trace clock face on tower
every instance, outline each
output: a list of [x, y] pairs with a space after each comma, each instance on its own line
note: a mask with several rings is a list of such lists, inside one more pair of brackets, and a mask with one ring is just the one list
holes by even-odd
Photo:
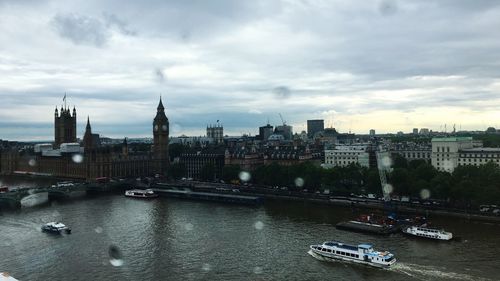
[[163, 131], [167, 131], [167, 126], [165, 125], [163, 125], [162, 128]]
[[158, 131], [158, 125], [155, 125], [154, 128], [155, 131]]

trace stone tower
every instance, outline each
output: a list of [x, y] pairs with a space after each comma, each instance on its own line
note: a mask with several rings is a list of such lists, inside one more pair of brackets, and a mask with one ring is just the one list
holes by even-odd
[[54, 124], [55, 136], [54, 143], [57, 148], [63, 143], [72, 143], [76, 142], [76, 110], [74, 106], [73, 110], [72, 115], [69, 108], [63, 108], [61, 105], [60, 113], [56, 106], [55, 113]]
[[169, 123], [168, 119], [165, 114], [165, 109], [162, 103], [161, 96], [157, 109], [157, 113], [154, 119], [153, 124], [153, 134], [154, 138], [153, 149], [153, 155], [155, 162], [155, 172], [160, 174], [165, 175], [167, 171], [169, 163], [169, 154], [168, 150], [169, 140]]
[[93, 140], [90, 122], [88, 116], [86, 128], [83, 139], [83, 144], [85, 152], [88, 152], [94, 148], [93, 145]]

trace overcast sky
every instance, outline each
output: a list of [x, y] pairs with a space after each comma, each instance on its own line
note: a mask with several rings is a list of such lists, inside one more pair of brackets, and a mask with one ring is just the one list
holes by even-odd
[[78, 116], [78, 137], [82, 137], [87, 114], [95, 132], [112, 137], [152, 136], [152, 121], [161, 94], [170, 121], [171, 135], [204, 135], [206, 125], [220, 120], [227, 135], [258, 134], [258, 126], [281, 124], [279, 113], [297, 131], [306, 130], [306, 119], [324, 119], [326, 127], [335, 127], [342, 132], [367, 133], [372, 127], [378, 132], [410, 131], [414, 127], [444, 130], [444, 125], [471, 130], [500, 125], [500, 1], [460, 1], [456, 0], [420, 1], [307, 1], [214, 1], [155, 0], [137, 1], [10, 1], [0, 0], [0, 139], [23, 140], [53, 140], [53, 113], [66, 92], [68, 106], [76, 105]]

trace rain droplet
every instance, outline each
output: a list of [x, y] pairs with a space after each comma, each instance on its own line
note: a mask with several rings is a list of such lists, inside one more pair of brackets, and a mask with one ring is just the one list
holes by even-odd
[[384, 194], [391, 194], [393, 191], [393, 186], [390, 184], [385, 184], [383, 188]]
[[109, 248], [108, 252], [110, 257], [110, 262], [113, 266], [117, 267], [122, 266], [124, 262], [123, 261], [121, 252], [117, 246], [111, 245]]
[[392, 163], [392, 159], [388, 156], [384, 156], [382, 159], [381, 163], [383, 168], [387, 169], [391, 167]]
[[96, 227], [94, 230], [95, 232], [99, 234], [103, 232], [103, 228], [101, 227]]
[[82, 155], [77, 153], [78, 154], [73, 154], [72, 158], [73, 162], [78, 163], [82, 163], [83, 161], [83, 157]]
[[206, 263], [205, 262], [202, 266], [202, 270], [205, 271], [210, 271], [211, 269], [211, 268], [210, 264]]
[[255, 274], [262, 274], [263, 272], [263, 271], [262, 267], [256, 266], [253, 271]]
[[297, 187], [303, 187], [304, 183], [305, 183], [304, 179], [303, 179], [300, 177], [299, 177], [295, 179], [294, 182]]
[[188, 232], [189, 231], [193, 230], [194, 226], [192, 225], [194, 224], [188, 223], [185, 224], [185, 228]]
[[421, 199], [426, 199], [430, 198], [430, 194], [431, 195], [429, 190], [427, 189], [423, 189], [420, 191], [420, 195]]
[[36, 166], [37, 163], [35, 159], [30, 159], [28, 162], [29, 166], [33, 167]]
[[239, 174], [239, 176], [240, 180], [244, 182], [248, 182], [251, 178], [251, 174], [249, 172], [245, 171], [241, 171]]
[[255, 229], [260, 230], [262, 230], [264, 227], [264, 223], [260, 221], [257, 221], [254, 225]]
[[285, 86], [280, 86], [272, 89], [272, 93], [274, 94], [277, 99], [284, 99], [290, 97], [291, 93], [291, 92], [289, 88]]

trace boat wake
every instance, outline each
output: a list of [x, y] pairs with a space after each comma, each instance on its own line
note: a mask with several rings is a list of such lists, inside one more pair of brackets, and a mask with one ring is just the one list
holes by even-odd
[[[418, 280], [459, 280], [482, 281], [490, 281], [493, 279], [487, 279], [460, 273], [451, 272], [447, 272], [437, 267], [420, 265], [416, 264], [411, 264], [398, 262], [386, 270], [389, 270], [398, 273], [404, 274]], [[324, 261], [330, 261], [330, 260], [316, 254], [310, 250], [306, 253], [319, 260]]]
[[321, 256], [316, 254], [311, 250], [310, 249], [307, 253], [313, 257], [319, 260], [324, 261], [328, 261], [328, 260]]
[[486, 281], [491, 279], [481, 278], [465, 274], [452, 272], [447, 272], [443, 271], [436, 267], [431, 266], [427, 266], [415, 264], [411, 264], [398, 262], [392, 266], [389, 270], [407, 275], [420, 280], [427, 280], [430, 278], [440, 280], [463, 280]]

